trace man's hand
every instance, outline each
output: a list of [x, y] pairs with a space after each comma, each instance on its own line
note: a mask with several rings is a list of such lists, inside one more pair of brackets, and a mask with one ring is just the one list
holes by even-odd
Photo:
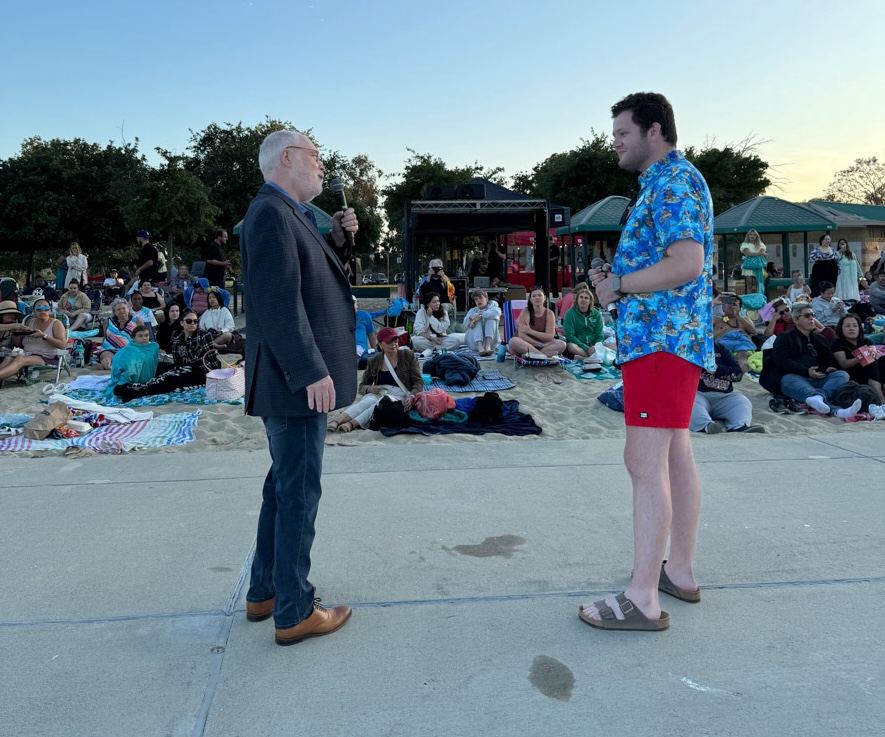
[[813, 366], [808, 369], [808, 374], [810, 378], [817, 379], [821, 379], [825, 378], [826, 374], [820, 371], [817, 366]]
[[602, 269], [589, 269], [588, 276], [596, 291], [598, 301], [601, 307], [606, 308], [612, 303], [617, 301], [618, 297], [614, 294], [612, 290], [608, 272]]
[[334, 213], [331, 233], [334, 243], [340, 248], [345, 242], [345, 231], [350, 232], [355, 234], [359, 228], [357, 218], [353, 208], [348, 208], [347, 210]]
[[328, 413], [335, 405], [335, 389], [331, 377], [327, 376], [322, 379], [306, 387], [308, 407], [320, 413]]

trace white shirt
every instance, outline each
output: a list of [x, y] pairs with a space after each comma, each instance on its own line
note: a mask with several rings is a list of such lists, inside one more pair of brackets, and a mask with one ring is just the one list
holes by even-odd
[[213, 329], [220, 333], [227, 332], [231, 332], [235, 330], [234, 320], [229, 310], [225, 306], [217, 309], [207, 309], [200, 318], [200, 327], [205, 330]]

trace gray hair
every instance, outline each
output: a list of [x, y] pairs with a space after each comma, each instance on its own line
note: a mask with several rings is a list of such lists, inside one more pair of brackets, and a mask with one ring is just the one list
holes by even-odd
[[792, 304], [791, 308], [791, 314], [793, 318], [798, 317], [800, 313], [804, 310], [808, 309], [813, 311], [813, 306], [809, 302], [803, 301], [797, 301]]
[[430, 261], [429, 266], [429, 268], [433, 268], [435, 266], [442, 268], [444, 265], [442, 260], [437, 258]]
[[268, 179], [275, 171], [279, 165], [282, 151], [289, 146], [300, 146], [307, 137], [297, 131], [289, 130], [280, 130], [269, 134], [262, 143], [259, 150], [258, 163], [264, 177]]
[[124, 298], [117, 296], [119, 297], [114, 298], [110, 305], [112, 313], [115, 309], [117, 305], [123, 304], [126, 305], [128, 310], [131, 312], [131, 306], [128, 300]]

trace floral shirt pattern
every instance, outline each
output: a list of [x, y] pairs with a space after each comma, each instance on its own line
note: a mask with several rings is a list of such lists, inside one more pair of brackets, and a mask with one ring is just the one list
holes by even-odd
[[648, 293], [628, 293], [618, 304], [618, 361], [624, 363], [660, 351], [672, 353], [711, 372], [715, 372], [715, 356], [713, 346], [712, 307], [713, 206], [708, 187], [700, 173], [679, 151], [673, 151], [639, 175], [640, 194], [623, 230], [611, 270], [620, 277], [660, 262], [670, 244], [680, 240], [689, 239], [703, 244], [705, 260], [704, 272], [697, 279], [674, 289]]

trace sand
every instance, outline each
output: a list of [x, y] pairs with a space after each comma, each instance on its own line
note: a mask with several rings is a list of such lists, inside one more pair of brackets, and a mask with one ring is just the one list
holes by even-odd
[[[514, 382], [515, 388], [500, 392], [503, 399], [518, 399], [522, 411], [531, 415], [543, 429], [542, 435], [527, 437], [511, 437], [495, 434], [481, 436], [463, 435], [425, 436], [410, 434], [387, 437], [376, 431], [358, 430], [351, 433], [329, 433], [326, 444], [345, 446], [372, 444], [391, 446], [406, 443], [449, 444], [487, 442], [543, 442], [547, 440], [584, 440], [625, 437], [623, 414], [610, 410], [598, 401], [597, 397], [615, 382], [599, 380], [578, 380], [565, 370], [554, 368], [517, 368], [509, 361], [483, 363], [483, 367], [494, 367]], [[266, 441], [261, 420], [243, 415], [243, 405], [210, 405], [200, 406], [171, 403], [157, 407], [138, 408], [161, 414], [201, 410], [195, 441], [184, 446], [140, 449], [136, 453], [194, 452], [208, 449], [266, 451]], [[783, 435], [807, 435], [834, 432], [885, 432], [885, 422], [846, 422], [832, 417], [775, 415], [768, 408], [769, 395], [756, 383], [746, 377], [735, 389], [751, 398], [755, 423], [763, 425], [768, 433]], [[45, 382], [41, 381], [28, 387], [8, 382], [0, 392], [0, 412], [35, 414], [40, 411]], [[708, 436], [702, 433], [694, 433], [695, 442], [726, 442], [742, 436], [732, 434]], [[535, 378], [539, 373], [558, 374], [562, 383], [543, 385]], [[18, 453], [19, 457], [61, 455], [60, 451]], [[74, 369], [75, 375], [83, 373], [92, 375], [106, 373], [85, 369]], [[455, 399], [476, 394], [455, 394]]]

